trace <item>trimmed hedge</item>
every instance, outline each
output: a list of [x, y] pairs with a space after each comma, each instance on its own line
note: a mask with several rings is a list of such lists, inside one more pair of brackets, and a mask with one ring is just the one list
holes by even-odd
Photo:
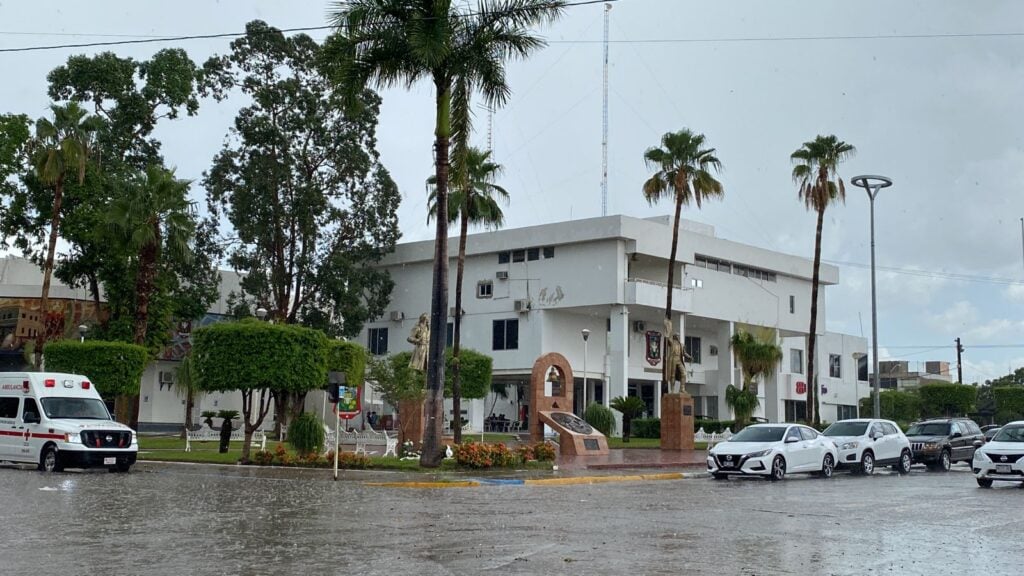
[[1024, 418], [1024, 387], [1013, 386], [1011, 387], [996, 387], [992, 389], [996, 407], [996, 415], [998, 422], [1004, 424], [1007, 422], [1019, 419]]
[[[491, 357], [472, 349], [466, 348], [460, 348], [459, 360], [460, 364], [460, 385], [461, 399], [477, 399], [484, 398], [491, 391], [492, 369], [493, 361]], [[446, 365], [445, 372], [445, 397], [449, 399], [452, 395], [453, 375], [452, 365], [453, 361], [453, 348], [447, 348], [445, 352]]]
[[936, 383], [923, 385], [917, 390], [921, 400], [922, 415], [926, 417], [949, 416], [959, 416], [967, 414], [973, 410], [978, 392], [974, 386], [950, 383]]
[[148, 352], [144, 347], [122, 342], [61, 340], [46, 344], [44, 351], [45, 367], [47, 371], [82, 375], [87, 377], [101, 395], [107, 398], [118, 396], [134, 396], [139, 394], [142, 375], [148, 360]]
[[327, 371], [345, 372], [347, 385], [354, 386], [362, 386], [364, 382], [368, 355], [366, 348], [354, 342], [333, 340], [328, 342], [327, 359]]
[[728, 429], [736, 433], [736, 424], [735, 420], [725, 420], [695, 419], [694, 422], [694, 432], [696, 432], [703, 427], [705, 433], [720, 433]]
[[637, 438], [660, 438], [660, 418], [640, 418], [632, 420], [631, 424], [632, 428], [632, 432], [631, 436]]
[[[881, 390], [880, 395], [881, 418], [892, 420], [898, 422], [911, 422], [920, 420], [922, 416], [921, 399], [915, 391]], [[860, 414], [865, 416], [873, 414], [873, 394], [859, 400]]]

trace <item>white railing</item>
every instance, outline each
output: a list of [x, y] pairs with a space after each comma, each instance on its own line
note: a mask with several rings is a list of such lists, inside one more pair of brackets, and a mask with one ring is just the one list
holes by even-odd
[[695, 435], [694, 438], [695, 442], [705, 442], [709, 449], [714, 445], [720, 442], [728, 440], [734, 435], [729, 428], [720, 433], [713, 433], [709, 434], [704, 431], [702, 426]]
[[[193, 431], [186, 431], [186, 444], [185, 451], [188, 452], [192, 451], [191, 442], [204, 442], [215, 441], [219, 442], [220, 438], [220, 430], [215, 430], [204, 424], [199, 430]], [[261, 430], [257, 430], [252, 433], [251, 446], [259, 448], [261, 450], [265, 450], [266, 446], [266, 434]], [[244, 428], [234, 428], [230, 436], [230, 441], [244, 441]]]

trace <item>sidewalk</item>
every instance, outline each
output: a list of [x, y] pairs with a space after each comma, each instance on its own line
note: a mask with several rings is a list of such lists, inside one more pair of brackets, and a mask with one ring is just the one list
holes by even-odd
[[559, 457], [559, 468], [566, 471], [585, 470], [665, 469], [679, 469], [706, 468], [707, 451], [703, 450], [677, 451], [666, 451], [658, 449], [612, 449], [607, 456], [588, 455], [571, 457]]

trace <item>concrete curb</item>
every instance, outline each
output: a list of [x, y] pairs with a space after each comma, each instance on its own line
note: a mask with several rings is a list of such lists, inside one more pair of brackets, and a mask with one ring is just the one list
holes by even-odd
[[676, 480], [706, 478], [710, 475], [702, 472], [693, 473], [679, 472], [671, 473], [622, 475], [588, 476], [539, 479], [476, 479], [461, 481], [447, 481], [425, 482], [412, 481], [402, 482], [363, 482], [367, 486], [393, 488], [437, 489], [491, 486], [559, 486], [633, 482]]

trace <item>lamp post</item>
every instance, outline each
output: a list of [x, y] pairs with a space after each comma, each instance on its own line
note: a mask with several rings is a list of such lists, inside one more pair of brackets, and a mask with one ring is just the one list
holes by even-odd
[[80, 337], [80, 342], [84, 342], [85, 336], [88, 329], [89, 328], [85, 325], [83, 324], [78, 326], [78, 330]]
[[584, 344], [583, 374], [583, 393], [584, 405], [583, 410], [586, 411], [586, 406], [588, 391], [587, 365], [588, 347], [588, 341], [590, 333], [589, 329], [582, 329], [581, 332]]
[[263, 320], [267, 317], [268, 311], [267, 309], [261, 306], [257, 308], [256, 313], [257, 317], [262, 321]]
[[850, 179], [853, 185], [864, 188], [868, 195], [870, 202], [870, 232], [871, 266], [872, 324], [872, 361], [874, 377], [873, 384], [874, 399], [873, 404], [873, 418], [880, 418], [880, 394], [877, 324], [875, 253], [874, 224], [874, 201], [880, 189], [892, 186], [892, 180], [884, 176], [874, 175], [861, 175]]

